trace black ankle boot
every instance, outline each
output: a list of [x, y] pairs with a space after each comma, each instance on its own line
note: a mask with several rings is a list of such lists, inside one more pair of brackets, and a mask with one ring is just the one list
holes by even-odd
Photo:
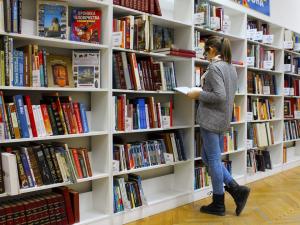
[[225, 186], [225, 190], [232, 196], [235, 202], [236, 206], [236, 215], [239, 216], [244, 208], [246, 204], [250, 192], [250, 188], [249, 188], [246, 186], [241, 186], [234, 180], [227, 185], [229, 186]]
[[221, 216], [225, 216], [225, 211], [224, 198], [224, 194], [220, 195], [213, 194], [213, 201], [210, 205], [206, 206], [202, 206], [200, 209], [200, 211], [204, 213], [216, 215]]

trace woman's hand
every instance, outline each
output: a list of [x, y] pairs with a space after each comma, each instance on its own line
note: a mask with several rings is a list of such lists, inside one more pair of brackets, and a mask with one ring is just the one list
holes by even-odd
[[187, 96], [193, 99], [195, 99], [199, 98], [201, 90], [201, 88], [197, 87], [192, 87], [190, 91], [191, 92], [188, 92]]

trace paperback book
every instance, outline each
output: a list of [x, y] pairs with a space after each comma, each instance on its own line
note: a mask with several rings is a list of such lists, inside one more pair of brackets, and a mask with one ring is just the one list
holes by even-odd
[[73, 9], [71, 13], [71, 40], [76, 41], [86, 42], [93, 43], [100, 43], [101, 31], [101, 12], [100, 10], [92, 9]]
[[68, 33], [68, 8], [66, 4], [62, 2], [52, 1], [38, 1], [37, 6], [37, 20], [38, 24], [37, 29], [38, 35], [44, 37], [50, 37], [54, 38], [67, 39]]
[[86, 88], [100, 88], [100, 51], [94, 51], [88, 50], [90, 51], [73, 51], [73, 72], [75, 87]]

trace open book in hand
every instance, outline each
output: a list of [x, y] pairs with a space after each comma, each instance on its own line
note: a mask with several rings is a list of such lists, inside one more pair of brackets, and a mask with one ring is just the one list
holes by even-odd
[[[181, 93], [186, 95], [190, 92], [192, 88], [186, 87], [178, 87], [174, 88], [174, 90]], [[193, 87], [193, 89], [199, 89], [199, 91], [202, 91], [202, 88], [200, 87]]]

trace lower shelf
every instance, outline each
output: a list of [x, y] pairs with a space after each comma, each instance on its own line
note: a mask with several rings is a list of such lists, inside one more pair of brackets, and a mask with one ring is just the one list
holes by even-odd
[[175, 199], [182, 196], [189, 194], [191, 192], [185, 191], [187, 192], [182, 192], [174, 190], [168, 190], [164, 191], [158, 192], [151, 194], [150, 193], [147, 197], [148, 205], [152, 205], [159, 204], [159, 203], [173, 199]]
[[75, 224], [78, 225], [83, 225], [88, 224], [86, 225], [93, 223], [97, 224], [99, 222], [106, 219], [110, 219], [110, 216], [108, 215], [102, 214], [95, 210], [89, 210], [91, 211], [86, 211], [80, 212], [80, 222]]

